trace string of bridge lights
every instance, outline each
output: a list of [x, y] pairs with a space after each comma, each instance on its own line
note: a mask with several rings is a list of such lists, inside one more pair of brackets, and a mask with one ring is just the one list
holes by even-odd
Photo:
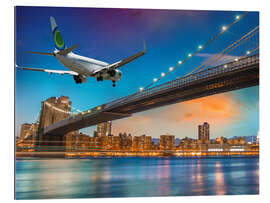
[[75, 115], [79, 113], [82, 113], [82, 111], [81, 111], [78, 109], [77, 109], [74, 107], [68, 104], [68, 108], [69, 107], [75, 110], [76, 112], [67, 111], [54, 106], [51, 104], [47, 102], [43, 102], [46, 103], [44, 104], [55, 110], [66, 114], [70, 114]]
[[[74, 112], [66, 111], [64, 110], [54, 106], [51, 104], [47, 102], [44, 102], [44, 104], [57, 111], [62, 113], [69, 114], [76, 115], [80, 113], [84, 113], [83, 112], [68, 104], [67, 106], [75, 110], [76, 111], [78, 112]], [[26, 133], [26, 137], [25, 135], [24, 140], [27, 139], [29, 137], [34, 125], [35, 124], [39, 122], [39, 113], [38, 113], [34, 123], [32, 123], [29, 129]], [[19, 140], [18, 143], [22, 142], [23, 140]]]
[[195, 55], [201, 51], [217, 39], [228, 30], [235, 24], [240, 21], [243, 17], [247, 15], [249, 13], [248, 11], [241, 15], [236, 15], [235, 18], [234, 22], [229, 25], [230, 26], [225, 26], [225, 25], [221, 27], [221, 31], [214, 37], [208, 41], [208, 42], [203, 45], [199, 45], [197, 49], [192, 53], [188, 53], [187, 58], [186, 58], [183, 60], [179, 60], [176, 66], [173, 66], [169, 67], [169, 71], [167, 73], [163, 72], [162, 72], [160, 77], [158, 77], [154, 78], [152, 82], [149, 84], [143, 87], [141, 87], [139, 88], [139, 92], [142, 92], [146, 90], [154, 84], [169, 74], [174, 71], [181, 66]]

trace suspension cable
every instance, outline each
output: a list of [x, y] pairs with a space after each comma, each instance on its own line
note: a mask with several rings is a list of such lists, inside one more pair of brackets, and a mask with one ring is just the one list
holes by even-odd
[[192, 73], [196, 71], [197, 72], [204, 69], [208, 66], [212, 64], [219, 59], [236, 48], [249, 39], [253, 36], [258, 33], [258, 30], [259, 26], [256, 26], [256, 27], [246, 34], [236, 41], [220, 52], [196, 68], [192, 71], [183, 76], [187, 76], [192, 74]]
[[198, 53], [204, 49], [212, 43], [221, 36], [234, 25], [238, 22], [249, 13], [248, 11], [246, 12], [238, 18], [231, 24], [227, 27], [224, 28], [226, 29], [222, 29], [222, 31], [215, 36], [206, 43], [203, 45], [198, 47], [200, 48], [192, 54], [191, 54], [185, 59], [180, 63], [174, 67], [168, 72], [163, 74], [161, 77], [157, 78], [156, 79], [156, 80], [147, 85], [142, 89], [140, 89], [140, 92], [144, 91], [150, 87], [155, 83], [157, 82], [169, 74], [174, 70], [178, 68], [194, 56]]

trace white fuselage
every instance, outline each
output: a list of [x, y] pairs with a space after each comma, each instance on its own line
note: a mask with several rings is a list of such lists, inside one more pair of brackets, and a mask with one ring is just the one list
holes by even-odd
[[63, 65], [82, 76], [97, 77], [103, 76], [103, 79], [117, 81], [121, 79], [122, 75], [121, 71], [117, 70], [115, 70], [117, 74], [116, 74], [112, 77], [106, 72], [95, 74], [93, 74], [97, 72], [110, 64], [90, 58], [82, 56], [75, 54], [71, 52], [66, 55], [62, 55], [56, 54], [56, 57]]

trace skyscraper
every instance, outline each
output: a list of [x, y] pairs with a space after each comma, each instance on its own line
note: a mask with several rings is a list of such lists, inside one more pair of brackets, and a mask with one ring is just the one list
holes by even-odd
[[199, 125], [198, 128], [198, 140], [202, 141], [204, 138], [203, 125]]
[[203, 125], [199, 125], [198, 128], [198, 141], [199, 139], [202, 143], [206, 143], [205, 142], [210, 140], [210, 125], [206, 122], [205, 121]]
[[210, 128], [209, 130], [210, 127], [208, 123], [206, 122], [204, 122], [203, 126], [204, 136], [205, 140], [208, 140], [206, 141], [210, 140]]
[[111, 128], [112, 124], [111, 121], [107, 121], [109, 122], [99, 123], [97, 126], [97, 131], [95, 133], [95, 137], [99, 137], [112, 135], [111, 134]]

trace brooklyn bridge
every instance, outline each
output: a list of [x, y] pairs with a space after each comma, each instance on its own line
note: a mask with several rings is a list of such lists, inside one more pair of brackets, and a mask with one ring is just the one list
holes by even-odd
[[[71, 112], [72, 108], [71, 103], [65, 102], [59, 106], [53, 106], [47, 101], [42, 102], [42, 107], [37, 120], [38, 125], [36, 133], [29, 133], [23, 138], [36, 137], [38, 145], [42, 145], [44, 140], [50, 140], [62, 142], [64, 136], [68, 133], [76, 131], [80, 129], [101, 123], [129, 117], [136, 113], [168, 105], [216, 94], [259, 85], [259, 25], [245, 33], [235, 41], [231, 42], [228, 46], [208, 59], [198, 66], [194, 67], [192, 71], [180, 77], [168, 82], [156, 84], [168, 75], [192, 59], [205, 48], [217, 40], [233, 26], [244, 17], [247, 13], [240, 17], [236, 19], [231, 25], [222, 28], [220, 32], [204, 44], [199, 46], [197, 50], [190, 54], [183, 61], [179, 61], [177, 65], [170, 68], [167, 73], [162, 73], [160, 78], [154, 78], [154, 80], [140, 89], [136, 92], [126, 96], [107, 103], [97, 105], [96, 107], [82, 111]], [[61, 112], [61, 116], [56, 116], [52, 113], [45, 113], [45, 108]], [[17, 142], [22, 142], [22, 139]]]

